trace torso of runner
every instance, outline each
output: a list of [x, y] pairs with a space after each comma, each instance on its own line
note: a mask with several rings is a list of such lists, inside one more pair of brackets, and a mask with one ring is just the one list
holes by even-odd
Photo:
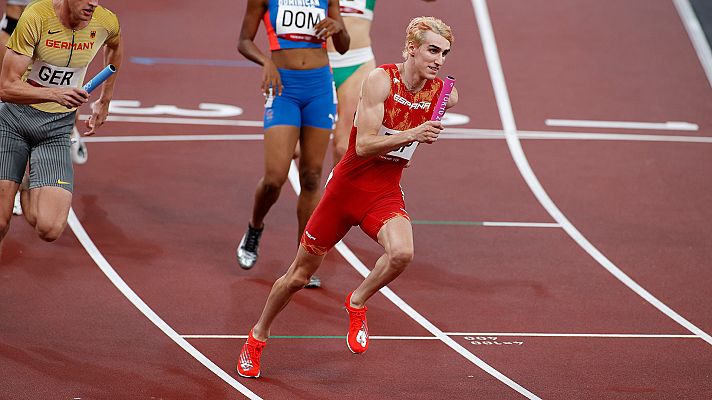
[[263, 17], [270, 45], [272, 51], [285, 49], [308, 48], [325, 48], [325, 40], [318, 38], [313, 27], [327, 16], [328, 0], [269, 0], [268, 10]]
[[[404, 84], [397, 66], [393, 64], [379, 66], [388, 74], [390, 82], [390, 92], [384, 103], [384, 117], [378, 135], [396, 135], [406, 130], [414, 128], [430, 120], [436, 105], [443, 83], [439, 78], [428, 80], [423, 88], [416, 93], [410, 93]], [[373, 157], [361, 157], [357, 155], [355, 149], [356, 137], [358, 130], [355, 120], [350, 136], [348, 148], [342, 160], [338, 163], [333, 172], [333, 178], [340, 177], [345, 178], [362, 189], [379, 190], [399, 184], [403, 169], [412, 155], [413, 143], [392, 151], [387, 154]]]
[[365, 19], [371, 21], [373, 20], [373, 12], [375, 5], [376, 0], [340, 0], [340, 10], [342, 17], [353, 17]]
[[[30, 5], [23, 13], [14, 32], [8, 42], [7, 47], [15, 52], [32, 58], [32, 62], [22, 79], [35, 86], [50, 87], [81, 87], [88, 66], [104, 43], [112, 44], [119, 40], [120, 29], [118, 19], [114, 13], [100, 6], [95, 9], [92, 19], [84, 29], [73, 30], [64, 26], [56, 15], [52, 0], [38, 0]], [[50, 102], [30, 105], [44, 112], [61, 113], [72, 111], [57, 103]]]

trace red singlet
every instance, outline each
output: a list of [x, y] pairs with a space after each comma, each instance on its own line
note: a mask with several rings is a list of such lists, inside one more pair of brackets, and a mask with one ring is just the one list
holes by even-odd
[[[351, 131], [348, 149], [344, 156], [334, 169], [328, 182], [323, 196], [307, 224], [301, 243], [308, 252], [317, 255], [323, 255], [345, 236], [352, 226], [359, 225], [366, 234], [378, 242], [377, 235], [383, 225], [391, 219], [397, 217], [409, 218], [406, 210], [400, 185], [400, 179], [407, 160], [397, 157], [398, 149], [385, 155], [369, 157], [361, 157], [356, 154], [355, 148], [357, 129], [355, 125]], [[439, 78], [427, 81], [423, 89], [416, 93], [411, 93], [406, 89], [396, 65], [391, 64], [379, 66], [389, 75], [390, 85], [390, 94], [384, 102], [384, 116], [379, 135], [394, 134], [416, 127], [430, 120], [443, 84]]]

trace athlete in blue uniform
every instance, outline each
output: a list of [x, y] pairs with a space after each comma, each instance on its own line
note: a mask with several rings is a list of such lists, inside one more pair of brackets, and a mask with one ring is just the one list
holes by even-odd
[[[263, 66], [261, 89], [266, 97], [264, 119], [265, 173], [258, 183], [251, 217], [248, 228], [237, 249], [237, 260], [243, 269], [251, 269], [257, 260], [259, 243], [266, 215], [279, 196], [282, 186], [286, 181], [295, 146], [299, 139], [301, 150], [299, 169], [301, 190], [297, 206], [298, 225], [297, 243], [321, 195], [321, 178], [323, 161], [336, 117], [336, 93], [326, 50], [326, 39], [331, 38], [337, 51], [343, 53], [348, 50], [350, 39], [341, 19], [338, 0], [249, 0], [241, 30], [238, 49], [243, 56]], [[262, 19], [269, 39], [271, 58], [264, 54], [253, 42]]]

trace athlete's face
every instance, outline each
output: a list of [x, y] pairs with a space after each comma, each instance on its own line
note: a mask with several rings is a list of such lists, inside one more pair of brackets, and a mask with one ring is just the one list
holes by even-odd
[[416, 68], [421, 75], [427, 79], [434, 79], [437, 75], [444, 62], [446, 57], [450, 51], [450, 43], [442, 36], [431, 31], [425, 31], [423, 43], [419, 47], [411, 46], [409, 49], [414, 56]]
[[94, 11], [99, 4], [99, 0], [68, 0], [71, 12], [73, 18], [80, 21], [90, 21], [93, 15]]

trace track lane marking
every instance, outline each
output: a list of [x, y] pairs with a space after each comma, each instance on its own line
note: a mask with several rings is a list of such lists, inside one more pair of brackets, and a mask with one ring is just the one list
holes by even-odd
[[546, 119], [544, 123], [548, 126], [565, 127], [603, 128], [616, 129], [630, 129], [653, 130], [698, 131], [700, 127], [696, 124], [685, 122], [670, 121], [663, 123], [639, 122], [611, 121], [579, 120], [563, 119]]
[[691, 332], [712, 345], [712, 337], [666, 305], [637, 283], [606, 257], [590, 242], [583, 236], [558, 208], [549, 196], [533, 172], [520, 143], [502, 67], [500, 61], [492, 27], [485, 0], [471, 0], [474, 8], [485, 52], [485, 56], [490, 74], [500, 115], [506, 136], [507, 145], [518, 169], [532, 192], [541, 204], [555, 221], [559, 223], [571, 238], [595, 260], [620, 281], [660, 311]]
[[[480, 368], [506, 385], [528, 398], [534, 400], [540, 400], [541, 399], [511, 379], [495, 369], [476, 356], [454, 340], [448, 336], [399, 297], [387, 286], [378, 291], [424, 328], [455, 351]], [[340, 240], [335, 246], [335, 248], [357, 272], [365, 278], [371, 272], [352, 251]], [[296, 164], [292, 159], [290, 166], [288, 177], [290, 184], [297, 195], [300, 194], [299, 174]]]
[[[513, 333], [471, 332], [467, 333], [457, 332], [442, 332], [446, 335], [451, 336], [487, 336], [510, 337], [539, 337], [562, 338], [642, 338], [646, 339], [673, 338], [700, 339], [698, 335], [682, 334], [607, 334], [585, 333]], [[246, 339], [248, 335], [214, 334], [185, 334], [180, 336], [186, 339]], [[300, 336], [290, 335], [273, 335], [269, 339], [345, 339], [347, 336], [329, 335], [304, 335]], [[369, 339], [380, 340], [439, 340], [439, 337], [433, 336], [370, 336]]]
[[519, 227], [530, 228], [528, 227], [537, 228], [560, 228], [560, 225], [556, 223], [521, 222], [490, 221], [452, 221], [430, 220], [413, 220], [410, 222], [414, 225], [434, 225], [457, 226], [472, 226], [495, 227]]
[[157, 327], [179, 346], [221, 379], [251, 400], [261, 400], [261, 398], [224, 371], [183, 338], [154, 312], [125, 282], [113, 268], [93, 242], [78, 219], [73, 209], [69, 208], [68, 223], [72, 231], [91, 258], [116, 288], [143, 314]]
[[689, 0], [672, 0], [687, 32], [710, 85], [712, 87], [712, 53], [703, 30], [694, 12]]
[[[544, 140], [581, 140], [651, 142], [698, 143], [712, 143], [712, 137], [706, 136], [684, 136], [662, 135], [587, 133], [543, 131], [518, 131], [519, 139]], [[87, 143], [111, 143], [193, 141], [256, 141], [263, 140], [263, 134], [216, 134], [194, 135], [184, 134], [178, 135], [162, 134], [160, 135], [151, 135], [101, 136], [84, 137], [83, 140]], [[502, 131], [477, 129], [447, 128], [440, 135], [438, 140], [499, 140], [506, 139], [506, 134]]]

